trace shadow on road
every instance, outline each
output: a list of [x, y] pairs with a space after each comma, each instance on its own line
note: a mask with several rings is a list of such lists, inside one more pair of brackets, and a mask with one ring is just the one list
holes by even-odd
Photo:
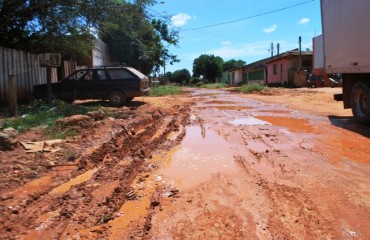
[[[75, 101], [74, 104], [76, 104], [84, 106], [97, 106], [110, 107], [109, 103], [108, 101], [98, 100], [87, 100], [83, 101]], [[145, 102], [137, 101], [132, 101], [124, 104], [124, 107], [128, 107], [132, 109], [135, 109], [141, 106], [146, 104]]]
[[332, 125], [354, 132], [368, 138], [370, 138], [370, 125], [364, 125], [357, 123], [353, 117], [351, 116], [341, 116], [329, 115], [328, 117]]

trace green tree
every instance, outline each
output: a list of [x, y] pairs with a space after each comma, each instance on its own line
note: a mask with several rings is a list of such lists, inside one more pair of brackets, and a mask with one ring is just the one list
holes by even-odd
[[170, 81], [168, 82], [172, 82], [173, 73], [169, 71], [164, 74], [164, 78], [166, 81], [166, 82]]
[[244, 66], [246, 63], [246, 62], [242, 60], [238, 60], [232, 59], [230, 60], [229, 60], [225, 62], [224, 61], [223, 67], [223, 71], [225, 71], [236, 68]]
[[205, 79], [209, 80], [211, 82], [215, 82], [216, 78], [222, 76], [223, 68], [223, 59], [220, 57], [212, 55], [201, 55], [201, 56], [195, 59], [193, 63], [193, 74], [194, 76], [198, 76], [203, 75]]
[[177, 60], [175, 56], [169, 53], [164, 44], [172, 45], [176, 45], [178, 41], [178, 32], [173, 30], [170, 31], [166, 19], [162, 20], [158, 19], [150, 19], [151, 17], [146, 11], [146, 6], [153, 4], [153, 1], [136, 1], [136, 4], [120, 4], [116, 6], [111, 15], [106, 18], [99, 26], [99, 34], [104, 42], [108, 44], [111, 55], [114, 61], [127, 64], [136, 68], [147, 74], [151, 72], [154, 67], [157, 72], [160, 66], [165, 66], [167, 59], [171, 64]]
[[168, 27], [169, 19], [163, 15], [159, 20], [148, 13], [151, 6], [155, 4], [156, 0], [136, 0], [132, 3], [121, 0], [91, 0], [87, 1], [73, 0], [56, 0], [52, 1], [38, 0], [5, 0], [0, 2], [0, 46], [18, 49], [36, 53], [47, 52], [60, 52], [64, 57], [69, 56], [79, 59], [85, 59], [90, 56], [91, 51], [95, 39], [94, 35], [102, 38], [108, 45], [114, 60], [137, 68], [147, 74], [156, 66], [165, 66], [166, 62], [171, 64], [177, 60], [176, 56], [170, 53], [167, 48], [170, 45], [176, 45], [178, 40], [178, 32], [173, 28]]
[[172, 73], [172, 82], [174, 82], [180, 84], [188, 84], [191, 77], [191, 76], [190, 72], [186, 69], [181, 69], [183, 70], [177, 70]]
[[6, 47], [18, 49], [36, 53], [45, 52], [60, 52], [64, 55], [68, 55], [86, 57], [93, 43], [93, 38], [91, 35], [91, 31], [106, 14], [109, 5], [109, 1], [97, 0], [92, 0], [87, 3], [82, 3], [78, 0], [74, 0], [64, 1], [60, 0], [50, 1], [41, 1], [31, 0], [27, 1], [13, 0], [4, 0], [0, 5], [0, 44]]

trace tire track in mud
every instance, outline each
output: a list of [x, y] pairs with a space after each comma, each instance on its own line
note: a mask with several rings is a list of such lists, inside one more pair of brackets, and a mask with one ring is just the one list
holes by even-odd
[[[115, 214], [124, 203], [130, 199], [128, 193], [132, 192], [130, 186], [137, 175], [142, 172], [150, 172], [150, 167], [145, 167], [145, 159], [149, 157], [152, 151], [161, 146], [165, 147], [178, 143], [184, 135], [180, 135], [170, 142], [166, 137], [172, 132], [177, 131], [180, 125], [184, 125], [188, 121], [187, 106], [170, 113], [150, 110], [138, 119], [121, 125], [122, 130], [114, 135], [111, 140], [103, 144], [90, 154], [81, 157], [78, 162], [78, 168], [72, 171], [69, 178], [65, 177], [58, 180], [59, 186], [68, 183], [69, 179], [77, 178], [89, 171], [95, 170], [91, 178], [78, 184], [73, 185], [64, 192], [53, 194], [57, 186], [50, 187], [42, 191], [14, 202], [13, 208], [2, 206], [3, 214], [0, 219], [0, 224], [4, 226], [4, 230], [0, 232], [0, 238], [5, 239], [39, 239], [43, 238], [56, 239], [71, 236], [79, 229], [90, 228], [107, 222], [115, 218]], [[97, 231], [98, 235], [104, 235], [104, 227]]]

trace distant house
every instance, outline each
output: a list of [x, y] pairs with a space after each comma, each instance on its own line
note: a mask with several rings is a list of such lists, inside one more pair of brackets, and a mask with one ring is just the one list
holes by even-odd
[[244, 66], [233, 69], [229, 70], [230, 78], [230, 84], [233, 85], [238, 85], [243, 84], [244, 80], [243, 82], [243, 67]]
[[297, 49], [290, 51], [286, 52], [273, 57], [270, 61], [266, 62], [267, 66], [267, 85], [272, 86], [292, 86], [299, 87], [306, 86], [306, 81], [307, 73], [312, 73], [312, 51], [303, 51], [300, 53]]
[[224, 71], [222, 74], [222, 76], [220, 80], [220, 82], [227, 84], [230, 84], [230, 72], [228, 71]]
[[267, 67], [266, 62], [267, 62], [272, 59], [271, 58], [267, 58], [249, 64], [245, 66], [244, 67], [244, 76], [245, 80], [244, 82], [250, 85], [254, 84], [261, 85], [266, 85], [267, 79]]
[[233, 85], [243, 84], [245, 79], [243, 75], [243, 67], [239, 67], [237, 68], [231, 69], [223, 72], [222, 75], [221, 79], [219, 79], [220, 82]]

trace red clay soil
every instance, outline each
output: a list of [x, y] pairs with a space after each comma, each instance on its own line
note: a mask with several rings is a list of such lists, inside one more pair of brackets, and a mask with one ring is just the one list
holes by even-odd
[[[348, 111], [341, 108], [341, 104], [331, 100], [332, 93], [339, 89], [290, 89], [268, 90], [260, 94], [245, 95], [232, 93], [225, 90], [206, 90], [192, 89], [187, 95], [155, 98], [140, 98], [129, 106], [111, 110], [110, 117], [103, 120], [86, 122], [75, 127], [78, 135], [59, 145], [62, 150], [55, 153], [26, 153], [21, 145], [14, 150], [0, 152], [0, 198], [0, 239], [370, 239], [369, 221], [370, 217], [370, 127], [356, 124]], [[46, 140], [41, 129], [27, 132], [19, 136], [19, 140]]]

